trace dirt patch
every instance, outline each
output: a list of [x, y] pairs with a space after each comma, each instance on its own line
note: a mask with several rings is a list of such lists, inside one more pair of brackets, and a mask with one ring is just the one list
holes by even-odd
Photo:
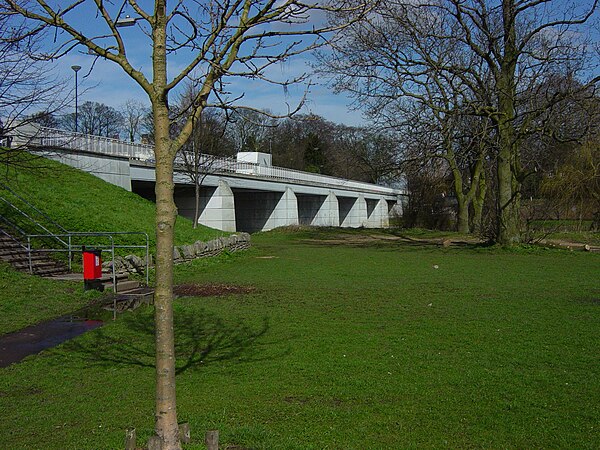
[[283, 398], [286, 403], [288, 403], [304, 405], [309, 402], [309, 399], [305, 397], [291, 396], [287, 396]]
[[199, 297], [222, 296], [236, 294], [248, 294], [256, 291], [256, 288], [249, 286], [241, 286], [222, 284], [193, 284], [183, 284], [175, 286], [173, 289], [174, 294], [178, 296]]
[[435, 238], [423, 238], [398, 235], [389, 235], [376, 233], [359, 235], [353, 234], [342, 234], [336, 235], [329, 239], [320, 239], [316, 238], [302, 239], [303, 242], [314, 244], [331, 245], [368, 245], [380, 243], [398, 242], [400, 243], [418, 245], [437, 245], [445, 247], [454, 246], [462, 246], [479, 244], [483, 241], [476, 237], [468, 238], [463, 236], [459, 237]]

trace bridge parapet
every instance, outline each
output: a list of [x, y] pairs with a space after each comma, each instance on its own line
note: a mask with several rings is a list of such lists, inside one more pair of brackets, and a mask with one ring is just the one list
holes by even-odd
[[35, 127], [30, 125], [27, 133], [24, 129], [20, 135], [26, 140], [25, 145], [46, 148], [58, 148], [82, 151], [110, 156], [125, 157], [143, 160], [149, 160], [154, 158], [154, 147], [150, 145], [133, 143], [113, 138], [78, 133], [57, 129], [45, 127]]
[[[232, 174], [262, 179], [313, 185], [331, 188], [344, 189], [367, 192], [390, 196], [396, 196], [404, 194], [402, 190], [365, 182], [344, 179], [340, 178], [240, 160], [229, 157], [220, 157], [202, 154], [198, 163], [201, 172], [211, 174]], [[25, 138], [21, 145], [43, 148], [57, 148], [116, 157], [127, 158], [153, 165], [155, 163], [154, 146], [128, 142], [117, 139], [71, 132], [52, 128], [28, 125], [28, 130], [21, 130], [20, 136]], [[178, 170], [185, 171], [186, 167], [185, 161], [194, 160], [179, 153], [175, 161]]]

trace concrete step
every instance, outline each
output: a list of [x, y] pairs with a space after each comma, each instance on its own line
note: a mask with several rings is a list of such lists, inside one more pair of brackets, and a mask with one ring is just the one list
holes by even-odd
[[[121, 293], [139, 288], [141, 282], [132, 280], [126, 280], [124, 281], [117, 281], [117, 293]], [[114, 290], [112, 280], [111, 282], [103, 283], [104, 289], [107, 290], [107, 289]]]
[[[60, 265], [42, 264], [32, 265], [32, 273], [36, 275], [45, 276], [50, 276], [62, 274], [68, 272], [67, 268]], [[15, 269], [24, 272], [29, 273], [30, 271], [29, 265], [24, 263], [17, 264], [11, 264]]]
[[10, 246], [8, 245], [4, 246], [0, 246], [0, 254], [6, 253], [21, 252], [26, 252], [26, 249], [21, 246], [20, 245], [15, 243], [15, 244]]
[[[127, 272], [118, 272], [114, 275], [117, 280], [117, 282], [128, 279], [129, 275]], [[104, 283], [112, 282], [112, 274], [110, 273], [103, 273], [101, 278], [99, 279]]]
[[[0, 253], [0, 258], [6, 261], [29, 261], [29, 255], [25, 252], [12, 252], [10, 253]], [[49, 261], [49, 258], [43, 255], [35, 254], [31, 254], [31, 261]]]

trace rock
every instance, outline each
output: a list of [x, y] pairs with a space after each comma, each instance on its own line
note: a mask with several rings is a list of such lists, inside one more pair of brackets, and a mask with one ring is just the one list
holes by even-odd
[[174, 247], [173, 250], [173, 257], [174, 261], [180, 260], [181, 259], [181, 255], [179, 249], [176, 247]]
[[192, 245], [184, 245], [179, 248], [184, 259], [189, 260], [191, 260], [195, 258], [195, 247]]
[[135, 255], [126, 255], [125, 259], [130, 267], [136, 272], [140, 272], [141, 274], [145, 268], [145, 264], [143, 259]]
[[205, 251], [207, 247], [206, 243], [205, 243], [201, 241], [196, 241], [194, 244], [195, 254], [198, 256], [202, 256], [203, 252]]

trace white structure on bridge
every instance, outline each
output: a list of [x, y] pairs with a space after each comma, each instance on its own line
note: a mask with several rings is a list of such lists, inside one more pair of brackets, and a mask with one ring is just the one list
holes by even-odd
[[[401, 214], [402, 208], [400, 201], [403, 191], [373, 184], [343, 179], [271, 166], [271, 154], [246, 152], [238, 154], [238, 159], [204, 156], [199, 166], [203, 172], [199, 223], [225, 231], [250, 231], [269, 230], [280, 226], [297, 225], [384, 228], [388, 226], [390, 217]], [[36, 152], [91, 173], [109, 182], [154, 200], [155, 167], [153, 146], [47, 128], [29, 127], [21, 130], [13, 145], [24, 145]], [[184, 167], [182, 158], [177, 157], [175, 177], [175, 201], [181, 215], [193, 218], [195, 201], [193, 182]]]

